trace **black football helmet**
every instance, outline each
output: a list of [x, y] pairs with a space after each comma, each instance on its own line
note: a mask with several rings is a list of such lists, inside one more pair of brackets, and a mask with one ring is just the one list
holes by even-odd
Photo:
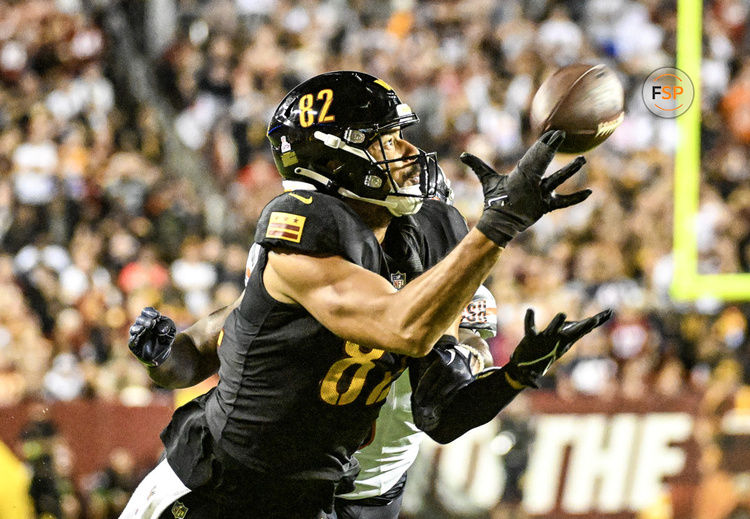
[[[383, 132], [415, 124], [419, 119], [409, 106], [401, 101], [393, 89], [385, 82], [368, 74], [352, 71], [338, 71], [318, 75], [295, 87], [281, 102], [270, 121], [267, 134], [278, 171], [285, 180], [311, 183], [321, 190], [387, 207], [394, 215], [411, 214], [418, 210], [423, 199], [435, 196], [438, 177], [436, 155], [421, 150], [415, 155], [394, 159], [377, 161], [367, 150]], [[420, 167], [420, 186], [400, 187], [391, 176], [390, 162], [414, 160]]]

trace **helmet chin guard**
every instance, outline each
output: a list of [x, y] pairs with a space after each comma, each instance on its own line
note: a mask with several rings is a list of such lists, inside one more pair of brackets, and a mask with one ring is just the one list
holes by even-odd
[[394, 201], [395, 205], [387, 207], [391, 213], [395, 217], [417, 213], [421, 208], [424, 198], [420, 186], [416, 185], [398, 188], [397, 192], [386, 197], [386, 201]]
[[[406, 160], [416, 158], [420, 170], [419, 179], [419, 184], [415, 184], [396, 188], [394, 192], [390, 194], [386, 197], [386, 201], [392, 203], [392, 205], [387, 206], [390, 212], [396, 217], [411, 214], [418, 212], [425, 198], [432, 198], [436, 196], [439, 169], [435, 152], [427, 153], [420, 149], [418, 155], [407, 157]], [[391, 178], [394, 186], [396, 185], [395, 181]]]

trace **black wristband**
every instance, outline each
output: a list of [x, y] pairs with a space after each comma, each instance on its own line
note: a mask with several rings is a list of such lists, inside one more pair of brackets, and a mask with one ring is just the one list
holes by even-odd
[[491, 209], [486, 209], [483, 213], [476, 225], [476, 228], [497, 245], [501, 247], [505, 247], [517, 233], [513, 226], [508, 224], [507, 218], [496, 211]]
[[538, 389], [538, 384], [534, 378], [530, 376], [527, 370], [524, 370], [516, 366], [512, 361], [507, 363], [503, 368], [509, 377], [515, 382], [525, 387], [530, 387]]

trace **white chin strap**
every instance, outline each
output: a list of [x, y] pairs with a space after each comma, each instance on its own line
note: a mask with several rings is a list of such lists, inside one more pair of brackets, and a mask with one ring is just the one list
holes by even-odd
[[399, 195], [415, 195], [413, 196], [394, 196], [390, 195], [386, 197], [386, 200], [392, 200], [396, 204], [395, 209], [389, 208], [390, 212], [395, 216], [400, 216], [414, 214], [420, 210], [424, 199], [419, 185], [412, 185], [398, 189]]
[[[397, 217], [417, 213], [421, 208], [423, 201], [422, 194], [419, 185], [413, 185], [398, 189], [399, 196], [388, 195], [385, 200], [381, 200], [363, 197], [344, 188], [338, 188], [337, 192], [342, 196], [349, 198], [366, 202], [387, 208], [391, 214]], [[296, 174], [312, 179], [325, 185], [331, 180], [316, 172], [305, 168], [298, 167], [294, 170]], [[310, 189], [307, 187], [300, 187], [292, 186], [290, 181], [284, 181], [284, 185], [285, 189], [293, 188], [300, 189]], [[310, 186], [306, 183], [300, 182], [301, 185]]]
[[282, 180], [282, 184], [284, 191], [304, 190], [311, 191], [317, 191], [317, 188], [314, 184], [306, 182], [291, 180]]
[[398, 189], [399, 195], [413, 195], [417, 194], [420, 196], [402, 196], [388, 195], [385, 200], [380, 200], [363, 197], [343, 188], [338, 188], [338, 193], [343, 196], [381, 206], [386, 207], [392, 215], [398, 217], [417, 213], [421, 208], [423, 201], [420, 190], [418, 185]]

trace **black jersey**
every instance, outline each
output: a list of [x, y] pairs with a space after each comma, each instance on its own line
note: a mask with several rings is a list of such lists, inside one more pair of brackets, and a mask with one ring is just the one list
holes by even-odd
[[[389, 391], [391, 382], [405, 370], [408, 357], [361, 347], [332, 334], [301, 306], [279, 303], [266, 292], [262, 279], [269, 249], [279, 247], [317, 255], [337, 255], [382, 276], [397, 285], [408, 282], [447, 254], [466, 232], [466, 225], [457, 210], [438, 202], [427, 201], [419, 214], [393, 219], [382, 248], [360, 217], [341, 200], [318, 192], [296, 191], [281, 195], [269, 203], [261, 215], [248, 264], [249, 270], [244, 299], [225, 323], [218, 353], [221, 361], [218, 386], [198, 402], [205, 407], [205, 418], [195, 419], [195, 425], [177, 425], [178, 412], [163, 436], [169, 452], [176, 435], [189, 436], [191, 430], [206, 424], [219, 450], [255, 472], [285, 478], [338, 481], [359, 471], [353, 453], [370, 437], [372, 424]], [[184, 457], [185, 449], [172, 450]], [[187, 482], [178, 468], [174, 470]]]
[[[393, 282], [397, 285], [411, 281], [417, 275], [433, 266], [448, 254], [469, 231], [461, 213], [453, 207], [435, 200], [426, 200], [418, 213], [393, 219], [387, 230], [383, 245]], [[405, 280], [400, 278], [399, 273], [405, 274]]]
[[362, 347], [334, 335], [301, 306], [281, 303], [270, 297], [261, 281], [269, 249], [279, 247], [317, 255], [337, 255], [387, 278], [389, 272], [382, 250], [373, 233], [348, 205], [333, 197], [318, 192], [296, 191], [283, 194], [268, 204], [260, 219], [251, 256], [251, 268], [243, 301], [226, 321], [218, 353], [220, 358], [220, 382], [206, 405], [207, 420], [211, 431], [222, 449], [255, 471], [293, 477], [336, 479], [346, 472], [356, 472], [352, 455], [366, 438], [389, 389], [390, 382], [404, 370], [404, 360], [398, 355]]

